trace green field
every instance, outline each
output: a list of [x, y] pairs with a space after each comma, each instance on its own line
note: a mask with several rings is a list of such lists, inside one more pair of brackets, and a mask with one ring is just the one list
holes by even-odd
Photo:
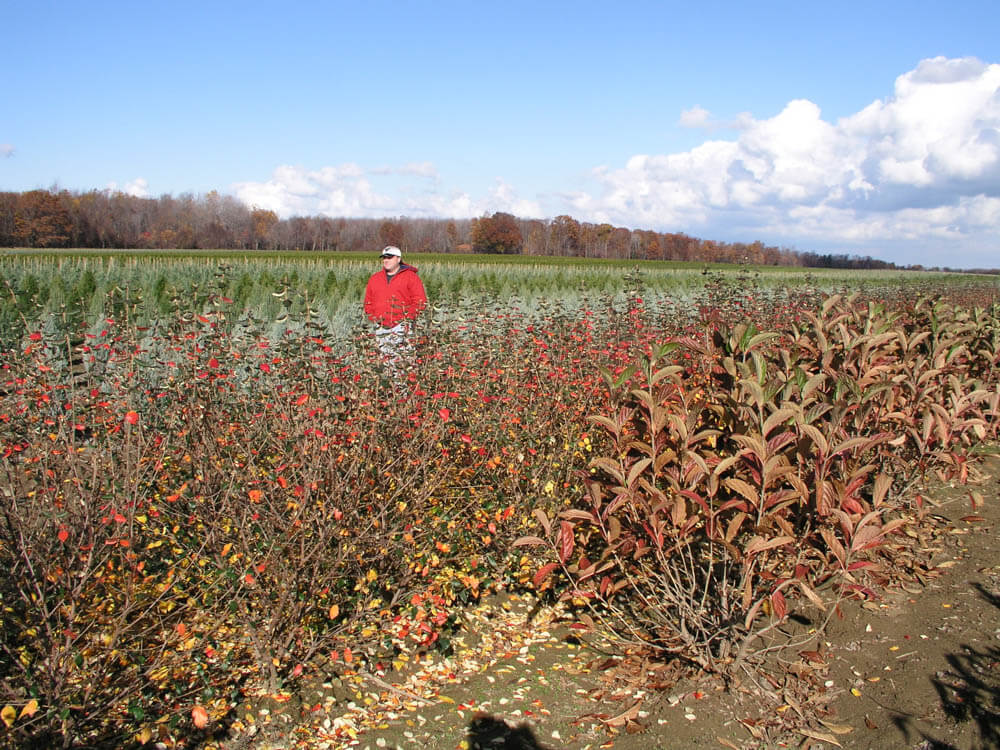
[[[211, 251], [49, 251], [9, 250], [0, 255], [0, 280], [4, 291], [0, 306], [0, 326], [11, 332], [15, 320], [43, 321], [55, 330], [100, 328], [102, 318], [128, 315], [136, 324], [149, 325], [167, 315], [202, 312], [215, 299], [231, 300], [230, 314], [265, 321], [281, 321], [288, 313], [305, 310], [332, 335], [344, 334], [362, 322], [359, 304], [367, 277], [378, 267], [375, 257], [344, 253], [294, 253]], [[853, 290], [888, 296], [902, 289], [913, 289], [915, 294], [942, 285], [1000, 289], [1000, 279], [973, 275], [891, 271], [850, 271], [646, 261], [620, 261], [571, 258], [435, 254], [411, 254], [406, 261], [418, 267], [431, 303], [430, 317], [436, 324], [484, 314], [550, 315], [553, 304], [570, 315], [581, 310], [621, 309], [629, 298], [642, 297], [648, 306], [668, 308], [677, 318], [697, 318], [700, 307], [715, 306], [721, 287], [778, 298], [794, 289], [824, 293]]]

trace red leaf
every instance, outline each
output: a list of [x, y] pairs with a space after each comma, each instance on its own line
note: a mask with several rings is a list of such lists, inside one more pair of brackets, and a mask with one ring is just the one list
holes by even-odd
[[549, 563], [541, 568], [535, 575], [533, 579], [533, 583], [536, 588], [540, 586], [543, 581], [558, 567], [558, 563]]
[[447, 408], [441, 408], [438, 413], [441, 419], [446, 422], [450, 419], [450, 410]]
[[134, 411], [128, 411], [125, 416], [125, 420], [128, 424], [132, 425], [136, 425], [139, 421], [139, 414]]
[[64, 543], [68, 540], [69, 535], [68, 531], [65, 526], [61, 526], [58, 532], [57, 536], [60, 542]]
[[560, 548], [559, 550], [560, 560], [565, 563], [573, 553], [574, 543], [573, 524], [568, 521], [562, 521], [560, 532]]
[[787, 614], [787, 605], [785, 597], [781, 591], [775, 591], [770, 595], [771, 602], [775, 615], [780, 619], [784, 619]]

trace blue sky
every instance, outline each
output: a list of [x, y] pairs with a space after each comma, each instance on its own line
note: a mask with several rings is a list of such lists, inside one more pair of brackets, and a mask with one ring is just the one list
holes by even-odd
[[47, 188], [118, 190], [148, 196], [219, 191], [282, 215], [474, 217], [500, 210], [541, 219], [568, 213], [576, 219], [730, 241], [755, 241], [806, 251], [869, 255], [901, 263], [965, 267], [1000, 266], [1000, 5], [994, 2], [629, 2], [209, 2], [59, 2], [8, 0], [0, 29], [0, 60], [5, 78], [0, 100], [0, 190]]

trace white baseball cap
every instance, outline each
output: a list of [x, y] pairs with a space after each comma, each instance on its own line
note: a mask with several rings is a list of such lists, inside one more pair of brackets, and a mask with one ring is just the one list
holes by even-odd
[[401, 251], [398, 247], [392, 246], [387, 246], [382, 250], [380, 258], [391, 257], [401, 257]]

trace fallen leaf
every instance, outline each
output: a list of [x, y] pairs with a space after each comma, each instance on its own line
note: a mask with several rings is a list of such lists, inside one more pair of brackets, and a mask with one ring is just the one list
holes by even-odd
[[0, 711], [0, 718], [5, 723], [8, 728], [12, 726], [16, 718], [16, 711], [13, 706], [7, 705]]
[[851, 733], [854, 728], [848, 725], [830, 723], [821, 719], [820, 723], [825, 727], [837, 735], [842, 735]]
[[19, 718], [30, 717], [37, 713], [39, 707], [38, 700], [32, 699], [23, 707], [19, 715]]
[[631, 707], [618, 715], [604, 721], [608, 726], [615, 727], [623, 726], [628, 722], [635, 719], [637, 717], [642, 702], [641, 700], [635, 702]]
[[203, 729], [207, 726], [209, 717], [205, 708], [200, 705], [196, 705], [192, 708], [191, 715], [194, 726], [199, 729]]
[[799, 655], [806, 660], [817, 664], [821, 664], [825, 663], [823, 658], [821, 652], [817, 650], [811, 651], [800, 651]]
[[800, 729], [799, 733], [809, 738], [824, 742], [827, 742], [841, 748], [842, 746], [833, 735], [812, 730]]

